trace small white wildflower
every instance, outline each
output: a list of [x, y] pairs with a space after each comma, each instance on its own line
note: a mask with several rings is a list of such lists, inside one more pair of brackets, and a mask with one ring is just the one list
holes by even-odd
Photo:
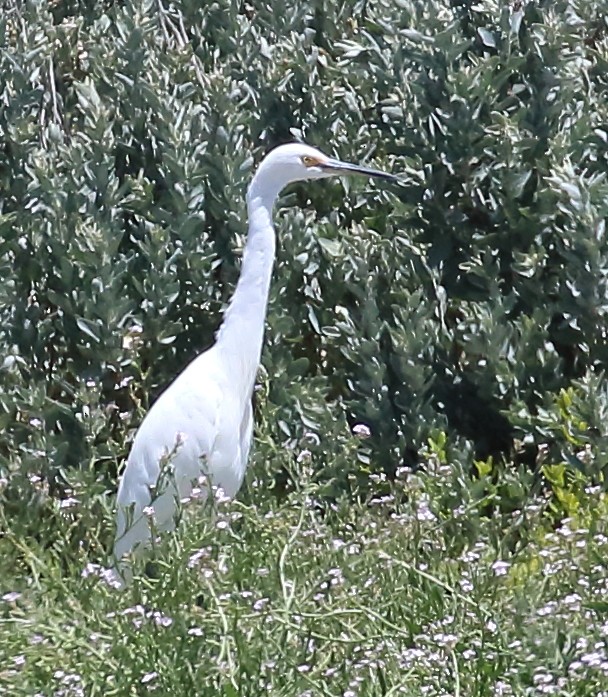
[[156, 611], [149, 614], [157, 626], [166, 627], [164, 628], [171, 626], [174, 620], [170, 617], [165, 615], [158, 611]]
[[428, 522], [436, 520], [436, 517], [429, 507], [430, 501], [430, 497], [426, 494], [422, 494], [416, 503], [416, 517], [418, 521], [424, 522], [424, 521]]
[[122, 342], [122, 346], [123, 350], [130, 350], [135, 347], [139, 340], [139, 335], [143, 333], [143, 329], [141, 325], [135, 323], [126, 333], [123, 337]]
[[469, 593], [473, 591], [474, 587], [470, 580], [466, 579], [460, 579], [459, 584], [464, 593]]
[[81, 578], [86, 578], [92, 575], [97, 576], [98, 574], [98, 570], [101, 568], [100, 565], [92, 563], [87, 563], [81, 573]]
[[104, 581], [107, 586], [114, 589], [122, 589], [124, 582], [116, 569], [108, 568], [102, 568], [99, 574], [100, 578]]
[[226, 495], [224, 489], [221, 487], [213, 487], [214, 495], [215, 500], [218, 505], [226, 503], [230, 501], [230, 497]]
[[152, 518], [154, 515], [154, 511], [155, 513], [153, 506], [145, 506], [142, 510], [143, 515], [144, 515], [149, 518]]
[[433, 641], [439, 645], [451, 649], [454, 647], [458, 640], [457, 636], [453, 634], [438, 633], [433, 636]]
[[580, 659], [582, 663], [591, 667], [598, 667], [603, 661], [605, 657], [604, 653], [597, 652], [593, 652], [588, 654], [583, 655]]
[[367, 424], [359, 423], [354, 425], [352, 429], [352, 433], [360, 438], [365, 439], [371, 437], [371, 430]]
[[307, 449], [303, 449], [298, 455], [296, 459], [298, 463], [309, 463], [312, 459], [312, 455], [311, 451]]
[[563, 602], [565, 605], [570, 606], [575, 610], [580, 609], [581, 596], [576, 593], [568, 595], [564, 597]]
[[188, 568], [192, 568], [198, 564], [201, 560], [209, 558], [211, 552], [207, 546], [198, 550], [192, 554], [189, 558], [188, 564]]
[[141, 616], [145, 615], [145, 609], [143, 605], [139, 604], [131, 607], [126, 608], [119, 613], [124, 616], [133, 614], [137, 614]]
[[556, 610], [557, 606], [556, 601], [551, 601], [541, 608], [537, 610], [536, 614], [541, 617], [550, 615]]
[[72, 497], [69, 497], [65, 499], [59, 501], [59, 507], [62, 509], [73, 507], [81, 502], [77, 499]]
[[199, 637], [203, 636], [203, 630], [199, 627], [193, 627], [189, 629], [187, 633], [191, 636], [195, 636]]
[[468, 550], [462, 554], [460, 560], [468, 564], [478, 561], [480, 557], [478, 553], [472, 550]]
[[535, 685], [547, 685], [553, 682], [553, 676], [548, 673], [538, 672], [533, 675], [533, 681]]
[[497, 576], [502, 576], [506, 575], [509, 568], [510, 568], [510, 563], [503, 561], [499, 560], [494, 562], [491, 567], [496, 577]]

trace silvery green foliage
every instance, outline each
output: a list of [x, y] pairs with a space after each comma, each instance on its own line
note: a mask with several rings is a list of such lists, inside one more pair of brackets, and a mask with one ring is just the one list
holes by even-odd
[[[278, 252], [257, 410], [258, 447], [254, 466], [274, 477], [306, 446], [321, 477], [335, 477], [339, 489], [361, 468], [391, 473], [402, 464], [416, 464], [429, 436], [445, 430], [460, 466], [491, 455], [517, 463], [565, 461], [596, 476], [607, 464], [608, 397], [603, 371], [608, 362], [608, 244], [605, 227], [608, 210], [608, 76], [606, 19], [590, 2], [452, 4], [436, 1], [208, 3], [175, 2], [13, 4], [0, 18], [0, 134], [0, 319], [0, 470], [40, 473], [54, 482], [67, 469], [94, 463], [110, 482], [146, 407], [192, 356], [209, 345], [237, 277], [245, 224], [244, 191], [255, 161], [276, 143], [299, 137], [351, 161], [369, 161], [405, 175], [407, 184], [397, 189], [366, 182], [304, 184], [290, 189], [277, 212]], [[372, 437], [353, 445], [352, 425], [368, 425]]]

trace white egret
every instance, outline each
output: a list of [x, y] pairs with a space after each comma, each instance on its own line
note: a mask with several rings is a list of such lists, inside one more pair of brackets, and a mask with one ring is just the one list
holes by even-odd
[[273, 206], [281, 190], [290, 182], [354, 174], [395, 180], [394, 175], [332, 159], [312, 147], [295, 143], [277, 147], [263, 159], [248, 189], [247, 200], [249, 227], [239, 280], [213, 346], [193, 360], [159, 397], [147, 414], [136, 434], [118, 490], [117, 530], [114, 551], [116, 560], [148, 542], [151, 534], [149, 518], [153, 518], [156, 531], [173, 528], [178, 501], [188, 496], [202, 475], [214, 486], [220, 487], [228, 497], [233, 497], [241, 487], [247, 464], [253, 431], [252, 394], [261, 354], [270, 280], [275, 256], [275, 235], [272, 219]]

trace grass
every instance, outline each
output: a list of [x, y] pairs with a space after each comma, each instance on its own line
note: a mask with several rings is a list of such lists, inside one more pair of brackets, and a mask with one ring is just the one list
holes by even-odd
[[[448, 695], [466, 697], [493, 695], [608, 695], [608, 599], [606, 498], [598, 489], [582, 492], [575, 516], [552, 526], [547, 499], [530, 497], [524, 509], [503, 514], [483, 496], [472, 497], [473, 483], [447, 463], [416, 474], [404, 469], [393, 483], [372, 475], [369, 484], [375, 495], [329, 501], [304, 457], [292, 477], [300, 483], [280, 500], [268, 493], [270, 486], [262, 473], [237, 501], [220, 504], [212, 517], [197, 501], [186, 506], [180, 531], [161, 540], [155, 554], [155, 570], [147, 575], [136, 561], [134, 583], [122, 593], [108, 586], [99, 572], [112, 532], [112, 498], [92, 471], [77, 474], [63, 502], [53, 497], [36, 477], [29, 485], [30, 505], [10, 506], [11, 482], [5, 482], [0, 545], [0, 695], [218, 695], [329, 696]], [[264, 471], [259, 454], [253, 472]]]

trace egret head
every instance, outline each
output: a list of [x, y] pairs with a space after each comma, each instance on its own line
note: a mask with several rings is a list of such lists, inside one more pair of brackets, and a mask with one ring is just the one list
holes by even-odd
[[250, 191], [261, 192], [271, 191], [276, 195], [287, 184], [297, 181], [325, 178], [342, 175], [358, 175], [393, 180], [399, 179], [391, 174], [378, 170], [368, 168], [334, 159], [329, 157], [317, 149], [301, 143], [292, 143], [279, 146], [272, 150], [262, 161], [256, 174]]

